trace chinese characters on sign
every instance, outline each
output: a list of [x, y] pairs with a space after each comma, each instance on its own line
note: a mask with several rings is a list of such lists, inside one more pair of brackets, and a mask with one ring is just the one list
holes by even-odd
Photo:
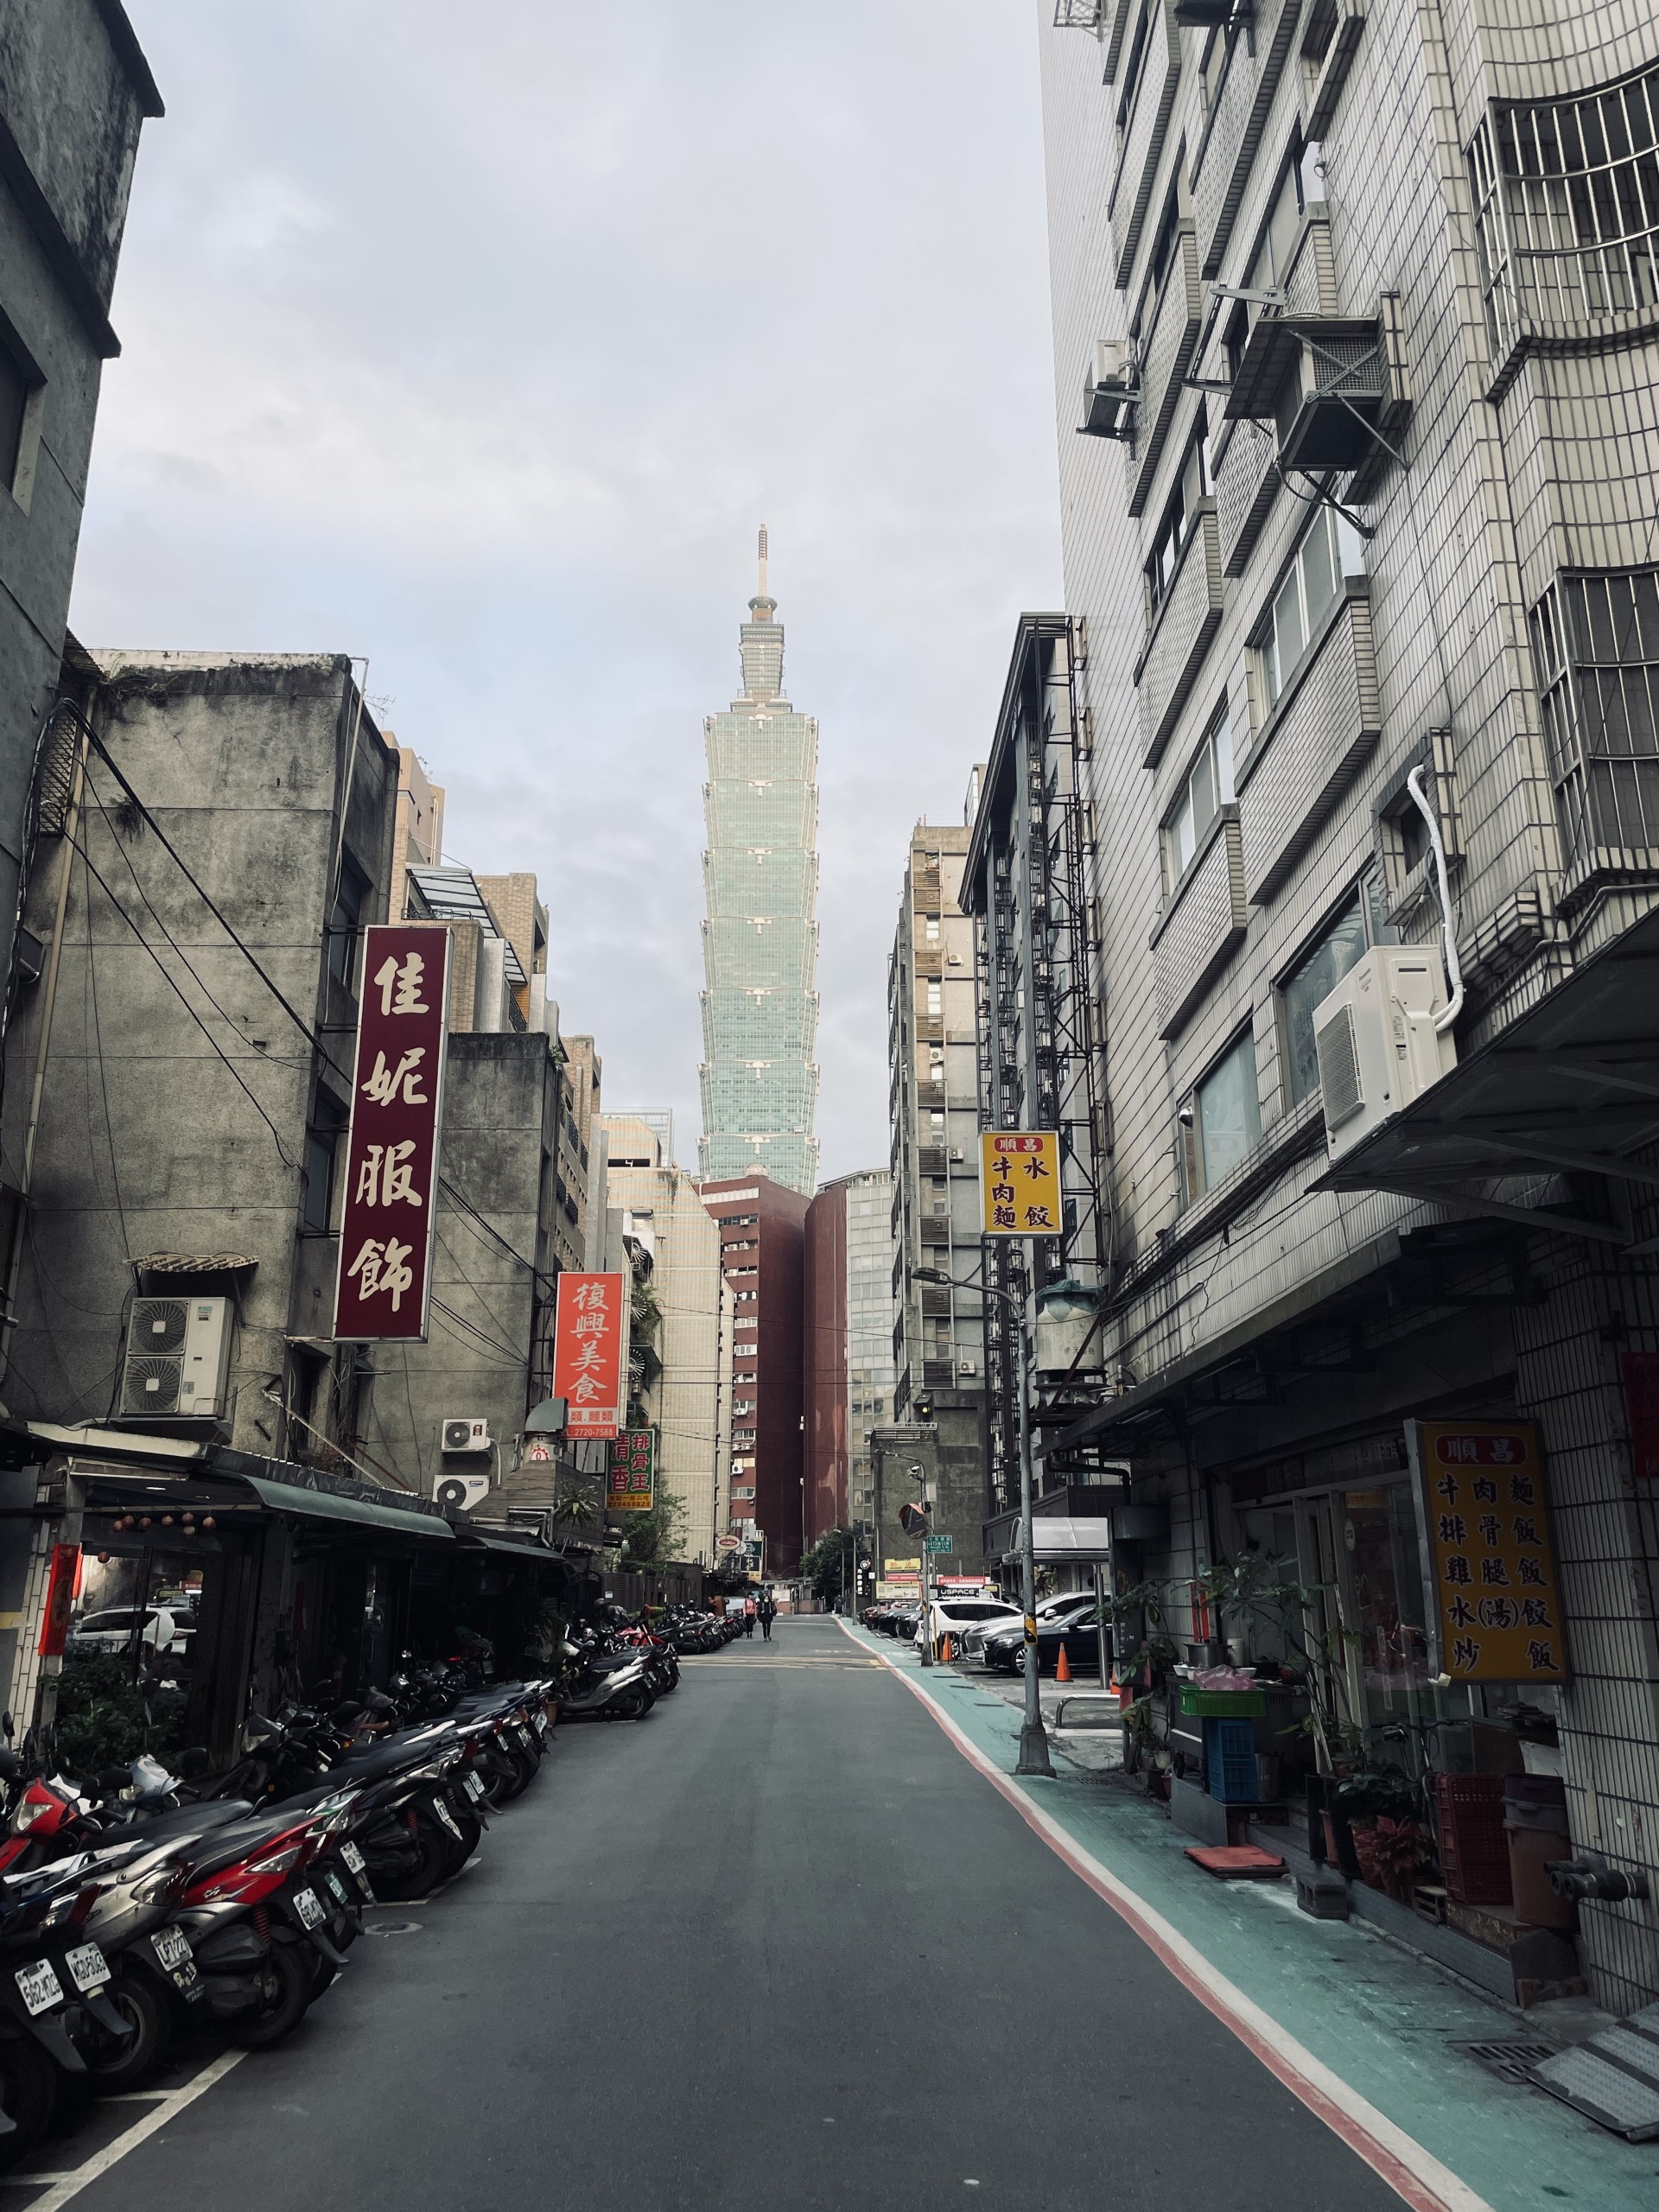
[[1565, 1681], [1568, 1672], [1554, 1559], [1546, 1512], [1545, 1490], [1534, 1428], [1524, 1423], [1498, 1425], [1412, 1422], [1407, 1426], [1431, 1583], [1427, 1595], [1431, 1640], [1440, 1670], [1457, 1680], [1510, 1683]]
[[610, 1450], [607, 1502], [607, 1510], [650, 1510], [654, 1502], [654, 1433], [649, 1428], [627, 1430], [613, 1439]]
[[1007, 1237], [1059, 1236], [1063, 1227], [1060, 1201], [1059, 1147], [1058, 1133], [990, 1131], [981, 1135], [982, 1230], [985, 1236]]
[[447, 1029], [449, 931], [409, 925], [376, 925], [366, 929], [334, 1331], [337, 1339], [424, 1341], [428, 1328], [431, 1246], [439, 1164], [439, 1135]]
[[565, 1273], [558, 1276], [552, 1395], [568, 1401], [566, 1434], [569, 1439], [613, 1440], [623, 1427], [627, 1376], [629, 1315], [626, 1279], [622, 1273]]

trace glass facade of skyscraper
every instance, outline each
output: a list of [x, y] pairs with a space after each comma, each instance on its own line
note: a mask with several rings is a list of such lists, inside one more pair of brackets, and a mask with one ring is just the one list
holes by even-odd
[[741, 631], [741, 695], [728, 710], [706, 718], [704, 989], [702, 995], [704, 1060], [701, 1071], [702, 1128], [698, 1162], [703, 1178], [733, 1178], [762, 1168], [777, 1182], [809, 1196], [817, 1185], [818, 1145], [814, 1135], [818, 1071], [813, 1062], [817, 1022], [817, 724], [782, 696], [784, 631], [766, 588], [765, 531], [761, 532], [760, 587]]

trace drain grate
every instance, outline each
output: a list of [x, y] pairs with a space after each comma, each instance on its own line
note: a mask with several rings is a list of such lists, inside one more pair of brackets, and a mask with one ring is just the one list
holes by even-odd
[[1527, 2042], [1459, 2042], [1451, 2046], [1467, 2054], [1500, 2079], [1521, 2086], [1531, 2086], [1527, 2069], [1556, 2055], [1554, 2045]]

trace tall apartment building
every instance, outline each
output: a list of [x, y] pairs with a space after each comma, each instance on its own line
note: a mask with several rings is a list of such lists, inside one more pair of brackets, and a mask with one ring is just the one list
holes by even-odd
[[729, 1531], [762, 1547], [766, 1573], [786, 1576], [799, 1564], [807, 1519], [804, 1459], [804, 1381], [803, 1351], [804, 1263], [807, 1198], [783, 1184], [759, 1173], [740, 1181], [703, 1179], [699, 1185], [702, 1202], [719, 1227], [722, 1270], [733, 1296], [733, 1363]]
[[931, 1397], [942, 1452], [949, 1453], [958, 1480], [968, 1467], [982, 1491], [984, 1465], [984, 1348], [981, 1298], [976, 1290], [919, 1282], [915, 1270], [926, 1267], [966, 1284], [977, 1278], [982, 1259], [977, 1163], [979, 1121], [974, 930], [959, 898], [969, 830], [921, 822], [912, 834], [888, 975], [891, 1156], [893, 1183], [894, 1420], [911, 1420], [918, 1398]]
[[[59, 680], [103, 364], [121, 352], [109, 315], [142, 124], [164, 112], [155, 81], [119, 0], [11, 0], [0, 35], [0, 957], [10, 978], [20, 874], [29, 869], [41, 810], [60, 811], [68, 794], [46, 783], [43, 772], [61, 754], [47, 735], [51, 718], [63, 719]], [[25, 972], [37, 958], [32, 940], [19, 947]]]
[[[1168, 1531], [1124, 1564], [1179, 1586], [1216, 1555], [1255, 1551], [1337, 1591], [1355, 1638], [1342, 1686], [1362, 1725], [1423, 1717], [1449, 1766], [1517, 1760], [1509, 1712], [1520, 1694], [1556, 1722], [1573, 1846], [1659, 1878], [1659, 1688], [1650, 1599], [1659, 1566], [1651, 1401], [1659, 1335], [1651, 1103], [1659, 1089], [1650, 979], [1659, 935], [1658, 294], [1652, 278], [1659, 19], [1641, 11], [1471, 4], [1362, 11], [1281, 1], [1188, 28], [1196, 7], [1066, 5], [1040, 26], [1068, 616], [1052, 642], [1071, 652], [1092, 743], [1080, 773], [1095, 828], [1085, 895], [1097, 901], [1108, 1246], [1104, 1346], [1114, 1395], [1055, 1440], [1109, 1446]], [[1484, 1597], [1430, 1677], [1408, 1423], [1533, 1424], [1560, 1570], [1559, 1610], [1534, 1596], [1526, 1685], [1484, 1681], [1484, 1640], [1516, 1601]], [[1600, 2003], [1623, 2012], [1659, 1996], [1659, 1924], [1649, 1912], [1592, 1903], [1581, 1910], [1577, 1955]], [[1214, 1626], [1176, 1606], [1171, 1631], [1199, 1653]], [[1464, 1970], [1496, 1986], [1508, 1968], [1470, 1939]], [[1386, 986], [1405, 1058], [1370, 1010]], [[1504, 1561], [1483, 1552], [1475, 1584], [1497, 1587]], [[1314, 1015], [1341, 985], [1348, 1013]]]
[[725, 1531], [728, 1491], [734, 1301], [723, 1275], [720, 1231], [706, 1210], [695, 1181], [665, 1157], [658, 1135], [641, 1117], [606, 1116], [607, 1202], [624, 1211], [627, 1228], [651, 1255], [650, 1287], [660, 1318], [652, 1351], [656, 1370], [644, 1391], [650, 1422], [658, 1431], [658, 1485], [683, 1501], [687, 1516], [683, 1556], [711, 1570], [718, 1561], [714, 1538]]
[[784, 630], [767, 588], [766, 533], [760, 531], [759, 588], [741, 632], [741, 696], [704, 723], [706, 752], [703, 956], [701, 1175], [716, 1179], [760, 1173], [808, 1197], [817, 1184], [818, 1151], [814, 1130], [818, 1077], [813, 1060], [817, 1028], [817, 722], [793, 708], [783, 693]]
[[893, 1286], [892, 1178], [885, 1169], [855, 1173], [825, 1185], [810, 1203], [805, 1225], [804, 1337], [805, 1362], [807, 1527], [809, 1542], [832, 1529], [868, 1516], [872, 1500], [870, 1429], [891, 1419], [894, 1378], [893, 1357], [896, 1308]]

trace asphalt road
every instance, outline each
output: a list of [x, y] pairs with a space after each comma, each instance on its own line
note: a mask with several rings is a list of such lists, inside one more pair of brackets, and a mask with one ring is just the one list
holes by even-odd
[[[562, 1727], [533, 1790], [498, 1818], [469, 1873], [428, 1904], [382, 1910], [345, 1974], [286, 2047], [245, 2060], [73, 2193], [77, 2212], [177, 2212], [181, 2203], [371, 2212], [517, 2212], [517, 2208], [882, 2208], [974, 2202], [1052, 2212], [1371, 2211], [1401, 2201], [1192, 1997], [957, 1752], [909, 1690], [825, 1621], [804, 1620], [686, 1666], [681, 1689], [640, 1725]], [[79, 2137], [54, 2148], [59, 2173], [87, 2154]], [[14, 2183], [16, 2212], [45, 2202]], [[105, 2139], [133, 2120], [131, 2107], [103, 2124]]]

